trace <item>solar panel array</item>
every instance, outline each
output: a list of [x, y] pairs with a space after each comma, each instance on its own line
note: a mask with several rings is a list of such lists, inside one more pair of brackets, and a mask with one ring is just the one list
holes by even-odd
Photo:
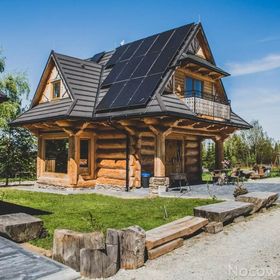
[[151, 36], [119, 47], [108, 62], [106, 68], [112, 67], [112, 69], [107, 77], [102, 84], [102, 88], [109, 87], [107, 94], [103, 98], [97, 107], [97, 111], [113, 110], [118, 109], [145, 106], [153, 95], [164, 74], [172, 62], [178, 51], [185, 41], [191, 29], [192, 24]]

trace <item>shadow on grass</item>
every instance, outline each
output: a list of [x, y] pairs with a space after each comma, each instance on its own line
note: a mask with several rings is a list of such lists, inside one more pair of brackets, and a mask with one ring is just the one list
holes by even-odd
[[10, 214], [19, 213], [25, 213], [31, 215], [48, 215], [53, 213], [45, 211], [42, 210], [24, 206], [19, 205], [11, 203], [8, 202], [0, 201], [0, 215]]

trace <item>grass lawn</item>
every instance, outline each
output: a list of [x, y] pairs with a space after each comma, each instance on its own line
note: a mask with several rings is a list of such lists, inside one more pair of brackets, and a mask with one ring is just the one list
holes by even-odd
[[[57, 228], [63, 228], [87, 232], [95, 230], [100, 230], [105, 231], [108, 227], [121, 228], [133, 225], [138, 225], [147, 230], [187, 215], [193, 215], [193, 207], [217, 202], [210, 199], [191, 199], [169, 198], [137, 199], [123, 199], [93, 194], [62, 195], [14, 190], [0, 190], [0, 197], [3, 201], [33, 208], [43, 211], [50, 212], [42, 215], [35, 215], [42, 219], [49, 234], [46, 238], [32, 241], [34, 245], [48, 249], [52, 247], [53, 232]], [[163, 206], [167, 208], [168, 218], [164, 219], [164, 210]]]

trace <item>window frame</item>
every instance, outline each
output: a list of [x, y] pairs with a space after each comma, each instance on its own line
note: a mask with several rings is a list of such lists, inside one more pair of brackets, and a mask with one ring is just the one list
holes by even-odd
[[[52, 82], [52, 98], [53, 100], [60, 99], [61, 97], [61, 80], [56, 80]], [[58, 85], [59, 85], [59, 96], [55, 96], [55, 86]]]
[[[185, 89], [184, 96], [185, 94], [184, 98], [191, 97], [203, 98], [204, 82], [204, 81], [199, 79], [188, 76], [186, 76], [185, 78], [184, 85]], [[195, 83], [197, 81], [201, 83], [201, 88], [200, 92], [198, 91], [196, 92], [199, 92], [199, 95], [196, 94]], [[191, 80], [192, 85], [191, 86], [191, 96], [188, 96], [189, 93], [188, 92], [187, 88], [188, 80]]]

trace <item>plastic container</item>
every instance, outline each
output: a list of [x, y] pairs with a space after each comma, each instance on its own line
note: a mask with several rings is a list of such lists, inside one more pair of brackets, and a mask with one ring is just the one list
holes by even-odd
[[144, 188], [149, 188], [149, 180], [151, 176], [151, 173], [149, 172], [142, 172], [141, 175], [141, 186]]

